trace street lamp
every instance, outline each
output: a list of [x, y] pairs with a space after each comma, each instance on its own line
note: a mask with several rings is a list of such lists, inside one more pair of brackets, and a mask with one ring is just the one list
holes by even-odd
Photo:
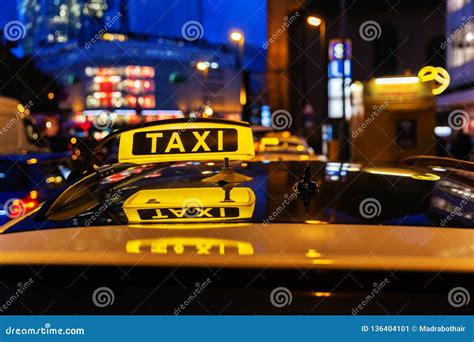
[[232, 32], [231, 30], [230, 37], [231, 41], [238, 43], [239, 48], [238, 63], [238, 67], [240, 70], [242, 63], [243, 59], [244, 47], [244, 43], [245, 39], [243, 34], [242, 32], [237, 30], [233, 30]]
[[230, 38], [232, 42], [238, 43], [239, 50], [237, 62], [237, 67], [240, 72], [242, 72], [240, 93], [239, 98], [241, 106], [245, 106], [247, 102], [247, 97], [245, 85], [245, 72], [242, 68], [244, 56], [244, 50], [245, 38], [242, 32], [238, 30], [232, 30], [230, 33]]
[[244, 38], [242, 33], [239, 31], [231, 31], [230, 36], [231, 40], [235, 42], [238, 42], [243, 41]]
[[[326, 38], [326, 22], [322, 16], [310, 15], [306, 19], [309, 29], [308, 31], [317, 30], [319, 34], [319, 59], [322, 64], [326, 66], [328, 65], [327, 55]], [[327, 111], [328, 105], [328, 86], [322, 88], [322, 94], [323, 99], [321, 104], [325, 106]], [[314, 117], [313, 113], [313, 120], [317, 119], [316, 120], [316, 128], [320, 133], [320, 127], [323, 122], [322, 117]], [[318, 37], [310, 33], [311, 40], [316, 40], [309, 45], [316, 43]], [[306, 39], [307, 35], [305, 33], [303, 36], [304, 43], [306, 44]], [[315, 143], [319, 144], [319, 138], [314, 138]], [[322, 147], [324, 143], [322, 140], [321, 145]], [[304, 77], [308, 77], [305, 73]], [[305, 118], [306, 121], [310, 118]], [[326, 81], [327, 84], [327, 78]]]

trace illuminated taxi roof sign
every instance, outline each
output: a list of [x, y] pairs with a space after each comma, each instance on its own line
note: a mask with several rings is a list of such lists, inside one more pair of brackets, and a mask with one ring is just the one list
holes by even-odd
[[233, 160], [244, 160], [251, 159], [255, 154], [252, 132], [250, 126], [245, 122], [214, 119], [176, 119], [172, 120], [165, 120], [139, 128], [122, 132], [120, 136], [120, 141], [118, 158], [120, 162], [126, 162], [139, 164], [146, 163], [180, 161], [219, 160], [226, 158]]
[[152, 189], [138, 191], [124, 202], [123, 209], [130, 223], [153, 223], [176, 222], [190, 223], [199, 222], [221, 222], [238, 220], [243, 219], [250, 219], [253, 214], [255, 203], [255, 195], [250, 188], [240, 187], [233, 188], [230, 193], [231, 200], [225, 201], [225, 192], [222, 188], [214, 187], [205, 187], [203, 188], [186, 188]]

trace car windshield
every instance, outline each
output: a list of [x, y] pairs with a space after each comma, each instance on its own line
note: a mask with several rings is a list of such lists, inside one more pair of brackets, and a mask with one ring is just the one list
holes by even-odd
[[[63, 200], [62, 204], [53, 198], [36, 215], [32, 215], [11, 228], [8, 232], [57, 227], [85, 227], [93, 225], [117, 225], [130, 224], [155, 225], [164, 222], [170, 225], [184, 222], [195, 223], [211, 221], [214, 225], [228, 222], [283, 223], [299, 224], [304, 223], [319, 224], [323, 223], [452, 227], [472, 227], [473, 204], [470, 189], [458, 178], [428, 173], [422, 169], [407, 170], [393, 167], [365, 167], [351, 163], [249, 161], [232, 163], [231, 168], [235, 174], [248, 177], [246, 181], [233, 184], [227, 195], [222, 183], [205, 181], [221, 174], [224, 163], [206, 162], [162, 163], [143, 165], [117, 164], [113, 173], [101, 179], [94, 174], [88, 177], [87, 186], [82, 182], [71, 186], [60, 196], [72, 198]], [[317, 190], [312, 193], [297, 192], [297, 186], [312, 181]], [[43, 215], [46, 210], [53, 202], [56, 206], [53, 215]], [[242, 198], [240, 189], [245, 189], [255, 195]], [[240, 210], [237, 215], [230, 209], [220, 213], [215, 210], [222, 207]], [[149, 194], [145, 202], [139, 200], [138, 194]], [[129, 212], [135, 209], [138, 213], [137, 219]], [[310, 175], [310, 179], [304, 179], [305, 171]], [[167, 218], [160, 222], [159, 217]], [[183, 189], [185, 196], [180, 195]]]

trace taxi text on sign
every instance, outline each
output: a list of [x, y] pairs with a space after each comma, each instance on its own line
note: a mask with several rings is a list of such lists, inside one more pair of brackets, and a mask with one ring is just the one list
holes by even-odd
[[193, 122], [184, 118], [184, 120], [175, 120], [171, 123], [165, 121], [156, 125], [140, 128], [124, 132], [120, 135], [119, 162], [144, 163], [180, 161], [219, 160], [226, 158], [233, 160], [246, 160], [254, 157], [254, 146], [251, 128], [245, 123], [241, 122], [210, 120], [202, 119]]

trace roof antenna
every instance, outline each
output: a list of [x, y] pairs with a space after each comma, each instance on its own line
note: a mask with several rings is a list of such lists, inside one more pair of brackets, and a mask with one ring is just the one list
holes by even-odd
[[319, 193], [319, 189], [317, 183], [311, 180], [311, 174], [310, 165], [309, 164], [305, 166], [303, 180], [299, 181], [294, 184], [293, 189], [297, 194], [303, 201], [305, 208], [305, 214], [308, 215], [309, 213], [309, 205], [311, 198]]
[[252, 180], [253, 178], [238, 173], [232, 170], [230, 166], [230, 161], [228, 157], [224, 157], [224, 165], [220, 172], [213, 176], [203, 179], [202, 182], [207, 183], [212, 183], [216, 184], [222, 188], [225, 192], [225, 196], [223, 202], [233, 202], [230, 197], [230, 191], [241, 183]]

